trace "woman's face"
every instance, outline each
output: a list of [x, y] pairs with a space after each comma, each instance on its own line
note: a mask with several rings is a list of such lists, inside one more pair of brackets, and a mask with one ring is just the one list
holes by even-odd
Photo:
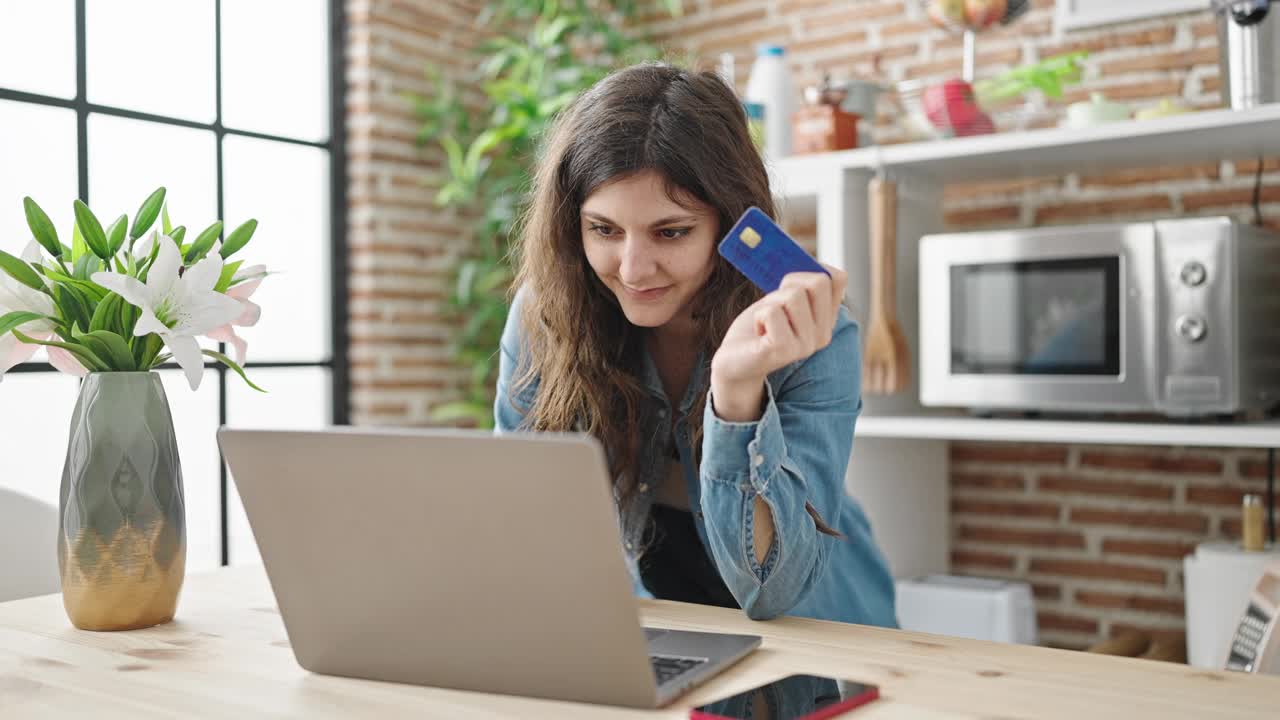
[[604, 185], [589, 196], [581, 207], [581, 228], [587, 260], [598, 277], [615, 295], [627, 319], [636, 326], [661, 327], [682, 313], [705, 283], [714, 266], [714, 246], [719, 229], [714, 210], [695, 201], [692, 208], [677, 203], [667, 196], [661, 176], [653, 171], [645, 171]]

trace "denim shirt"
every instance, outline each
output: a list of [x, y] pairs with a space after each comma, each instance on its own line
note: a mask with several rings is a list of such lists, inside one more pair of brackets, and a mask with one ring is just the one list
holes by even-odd
[[[697, 468], [690, 442], [688, 415], [701, 389], [709, 382], [710, 360], [699, 356], [685, 395], [677, 408], [671, 405], [652, 359], [646, 351], [640, 380], [649, 393], [649, 403], [642, 413], [642, 440], [634, 499], [619, 511], [622, 536], [637, 595], [651, 597], [640, 580], [636, 565], [655, 492], [666, 473], [673, 435], [698, 533], [728, 588], [748, 617], [757, 620], [790, 615], [896, 628], [893, 582], [861, 506], [845, 493], [844, 485], [856, 418], [861, 408], [858, 328], [842, 307], [831, 343], [810, 357], [768, 375], [764, 411], [758, 422], [726, 422], [715, 416], [712, 397], [703, 412], [702, 465]], [[498, 432], [517, 431], [538, 390], [538, 377], [513, 398], [512, 385], [524, 369], [519, 317], [528, 292], [520, 292], [511, 309], [502, 340], [495, 417]], [[763, 564], [757, 561], [753, 540], [754, 499], [761, 496], [773, 515], [774, 537]], [[820, 534], [805, 504], [845, 537]]]

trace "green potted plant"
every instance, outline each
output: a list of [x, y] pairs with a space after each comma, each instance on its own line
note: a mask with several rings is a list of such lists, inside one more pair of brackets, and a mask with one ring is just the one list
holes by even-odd
[[[263, 266], [245, 267], [235, 256], [250, 240], [258, 223], [250, 219], [220, 242], [223, 224], [217, 220], [185, 244], [185, 227], [171, 227], [161, 187], [144, 201], [131, 222], [122, 214], [105, 228], [85, 203], [75, 199], [71, 246], [63, 244], [47, 214], [28, 196], [23, 203], [33, 239], [19, 258], [0, 250], [0, 375], [44, 346], [55, 368], [83, 378], [71, 423], [61, 486], [58, 555], [64, 605], [73, 625], [88, 630], [123, 630], [155, 625], [172, 619], [183, 580], [186, 550], [185, 511], [181, 469], [170, 410], [156, 368], [172, 359], [181, 368], [194, 391], [203, 376], [205, 355], [228, 366], [253, 386], [242, 369], [244, 345], [233, 327], [255, 325], [261, 310], [248, 298], [267, 273]], [[239, 362], [198, 344], [201, 336], [235, 345]]]

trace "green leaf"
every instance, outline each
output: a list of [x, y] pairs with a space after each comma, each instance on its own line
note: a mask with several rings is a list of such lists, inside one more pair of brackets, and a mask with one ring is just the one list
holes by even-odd
[[[51, 281], [76, 288], [90, 297], [94, 302], [98, 302], [105, 298], [108, 291], [89, 280], [84, 280], [66, 275], [56, 270], [45, 268], [44, 273]], [[89, 255], [94, 261], [101, 263], [96, 257]]]
[[162, 338], [154, 333], [141, 338], [137, 338], [133, 349], [136, 366], [143, 370], [149, 370], [169, 359], [168, 357], [157, 357], [164, 345]]
[[0, 268], [20, 283], [34, 289], [44, 291], [46, 286], [34, 269], [21, 259], [0, 250]]
[[223, 244], [220, 251], [220, 255], [225, 259], [242, 249], [250, 240], [256, 230], [258, 223], [256, 219], [250, 219], [243, 223], [233, 231], [231, 233]]
[[576, 18], [562, 15], [558, 17], [549, 24], [543, 28], [539, 38], [539, 44], [546, 46], [550, 46], [558, 43], [565, 32], [576, 22]]
[[215, 292], [225, 293], [230, 286], [234, 278], [235, 274], [243, 264], [244, 260], [238, 260], [224, 265], [220, 276], [214, 288]]
[[15, 328], [32, 321], [44, 319], [55, 320], [39, 313], [23, 311], [14, 311], [6, 314], [0, 317], [0, 337]]
[[[173, 241], [180, 247], [182, 246], [182, 242], [185, 237], [186, 227], [181, 225], [172, 229], [170, 236]], [[159, 248], [159, 242], [157, 242], [153, 248]]]
[[260, 392], [267, 392], [248, 379], [243, 369], [239, 365], [229, 358], [221, 353], [211, 350], [202, 350], [203, 354], [212, 358], [223, 364], [235, 372], [252, 388]]
[[82, 334], [79, 339], [97, 355], [110, 363], [109, 370], [122, 371], [133, 371], [137, 369], [134, 358], [125, 340], [119, 335], [113, 332], [100, 330]]
[[440, 144], [445, 151], [447, 156], [451, 174], [456, 178], [460, 178], [465, 177], [465, 161], [463, 152], [461, 146], [456, 138], [452, 134], [448, 134], [441, 137]]
[[460, 421], [471, 421], [475, 426], [486, 429], [492, 426], [493, 418], [493, 405], [463, 401], [458, 401], [440, 405], [434, 408], [430, 415], [432, 421], [439, 423], [456, 423]]
[[23, 199], [24, 208], [27, 222], [34, 238], [55, 258], [62, 257], [62, 246], [57, 236], [56, 229], [47, 215], [33, 199], [28, 196]]
[[89, 282], [91, 276], [102, 269], [102, 263], [96, 256], [88, 253], [79, 256], [74, 262], [72, 271], [74, 279], [86, 282]]
[[172, 230], [172, 226], [169, 215], [167, 211], [167, 203], [163, 203], [162, 206], [161, 216], [162, 214], [162, 233], [166, 235], [170, 234]]
[[216, 221], [197, 236], [191, 245], [184, 258], [184, 262], [189, 265], [204, 257], [218, 239], [221, 233], [222, 227], [222, 221]]
[[88, 331], [93, 332], [110, 329], [118, 316], [118, 304], [124, 300], [116, 293], [111, 293], [97, 305], [89, 324]]
[[136, 214], [130, 233], [131, 240], [138, 240], [155, 222], [163, 207], [166, 191], [163, 186], [154, 191], [142, 204]]
[[110, 254], [114, 256], [120, 250], [124, 243], [128, 220], [127, 216], [122, 214], [106, 229], [107, 243]]
[[62, 316], [66, 321], [87, 331], [91, 323], [92, 314], [92, 303], [86, 298], [82, 292], [77, 290], [72, 283], [56, 285], [53, 292], [55, 303], [61, 311]]
[[90, 254], [88, 246], [81, 232], [78, 224], [73, 224], [73, 234], [72, 257], [73, 261], [77, 261], [81, 257]]
[[141, 313], [140, 309], [126, 301], [122, 300], [118, 305], [117, 329], [120, 335], [126, 338], [133, 338], [135, 327]]
[[99, 221], [89, 208], [80, 200], [76, 198], [73, 202], [75, 218], [87, 244], [93, 253], [104, 260], [108, 260], [111, 256], [104, 231]]
[[456, 286], [456, 296], [458, 304], [464, 306], [469, 305], [471, 301], [475, 278], [479, 270], [479, 262], [474, 260], [468, 260], [463, 262], [458, 271]]
[[22, 343], [61, 348], [69, 352], [88, 370], [92, 372], [99, 372], [107, 370], [107, 365], [94, 353], [82, 344], [67, 342], [36, 340], [14, 329], [13, 334]]

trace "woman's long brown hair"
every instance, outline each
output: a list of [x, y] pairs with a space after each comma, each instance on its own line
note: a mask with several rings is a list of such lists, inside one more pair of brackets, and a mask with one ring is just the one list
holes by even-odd
[[[634, 497], [635, 471], [642, 439], [640, 428], [643, 390], [640, 377], [643, 332], [626, 319], [614, 296], [596, 277], [584, 253], [580, 216], [581, 204], [602, 185], [646, 170], [663, 177], [669, 198], [687, 207], [693, 199], [713, 209], [719, 224], [717, 238], [751, 205], [775, 216], [766, 170], [750, 137], [741, 101], [717, 75], [660, 64], [644, 64], [619, 71], [598, 82], [561, 115], [547, 137], [534, 181], [532, 199], [517, 243], [518, 271], [515, 287], [526, 291], [520, 321], [526, 361], [514, 384], [512, 398], [536, 379], [539, 388], [525, 416], [524, 428], [542, 431], [585, 431], [598, 438], [607, 451], [621, 506]], [[761, 294], [716, 252], [712, 254], [715, 267], [692, 305], [705, 363], [709, 361], [733, 320]], [[707, 389], [705, 382], [689, 415], [693, 446], [698, 449]]]

